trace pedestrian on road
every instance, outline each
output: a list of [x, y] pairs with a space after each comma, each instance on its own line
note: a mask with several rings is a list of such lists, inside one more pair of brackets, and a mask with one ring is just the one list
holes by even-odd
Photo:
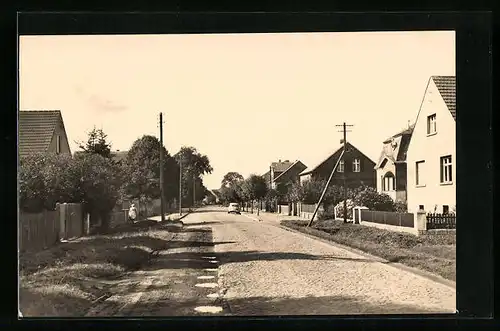
[[135, 222], [135, 221], [137, 217], [137, 211], [135, 205], [136, 204], [131, 204], [128, 214], [130, 223], [131, 222]]

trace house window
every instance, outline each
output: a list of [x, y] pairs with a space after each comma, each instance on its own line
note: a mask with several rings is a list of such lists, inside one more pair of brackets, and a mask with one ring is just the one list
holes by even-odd
[[448, 214], [449, 212], [449, 206], [447, 205], [443, 205], [443, 214]]
[[344, 172], [344, 162], [345, 161], [341, 160], [338, 165], [337, 170], [339, 172]]
[[419, 186], [425, 185], [423, 177], [423, 173], [425, 161], [420, 161], [416, 162], [416, 185]]
[[440, 182], [443, 183], [451, 183], [452, 181], [452, 157], [450, 156], [445, 156], [440, 158]]
[[436, 133], [436, 114], [434, 114], [427, 117], [427, 133], [428, 135]]
[[419, 209], [420, 211], [424, 211], [424, 205], [419, 205]]
[[360, 172], [360, 159], [354, 159], [353, 164], [353, 172]]
[[393, 191], [395, 188], [395, 178], [392, 172], [387, 172], [389, 173], [386, 173], [383, 179], [383, 191]]
[[60, 147], [61, 147], [60, 144], [60, 135], [57, 135], [56, 138], [56, 153], [59, 154], [61, 152]]

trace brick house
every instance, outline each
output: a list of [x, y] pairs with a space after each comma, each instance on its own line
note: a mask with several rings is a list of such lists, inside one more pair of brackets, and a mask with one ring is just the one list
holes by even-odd
[[388, 195], [395, 201], [406, 203], [407, 199], [407, 165], [406, 160], [408, 147], [412, 136], [414, 125], [411, 125], [406, 129], [390, 137], [384, 141], [382, 151], [375, 168], [377, 175], [377, 191]]
[[18, 124], [18, 146], [19, 156], [26, 156], [32, 153], [56, 153], [71, 154], [70, 148], [62, 116], [61, 111], [57, 110], [26, 110], [19, 111]]
[[[347, 143], [347, 150], [336, 171], [330, 184], [339, 186], [343, 185], [343, 178], [346, 177], [346, 183], [348, 188], [356, 188], [363, 185], [376, 188], [376, 178], [375, 163], [371, 159], [350, 143]], [[325, 159], [314, 166], [306, 169], [299, 175], [301, 183], [308, 180], [315, 179], [328, 179], [333, 169], [343, 150], [343, 145]]]
[[446, 213], [454, 211], [456, 207], [456, 103], [456, 76], [432, 76], [428, 81], [417, 117], [411, 140], [407, 152], [408, 174], [408, 212], [414, 212], [421, 210], [432, 212]]

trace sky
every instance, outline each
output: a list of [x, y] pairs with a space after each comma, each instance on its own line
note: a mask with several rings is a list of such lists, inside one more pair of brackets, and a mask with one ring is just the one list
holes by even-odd
[[159, 136], [159, 111], [164, 113], [164, 144], [170, 154], [174, 154], [183, 146], [192, 146], [209, 157], [214, 172], [204, 177], [204, 183], [209, 189], [218, 188], [225, 173], [235, 170], [244, 176], [266, 173], [271, 162], [281, 160], [299, 160], [311, 167], [340, 147], [341, 132], [339, 127], [343, 122], [354, 125], [347, 134], [347, 140], [375, 161], [379, 157], [383, 141], [415, 121], [429, 77], [433, 75], [455, 75], [455, 33], [451, 31], [426, 31], [420, 32], [308, 33], [250, 34], [23, 36], [19, 40], [19, 110], [61, 110], [72, 152], [78, 150], [77, 141], [85, 140], [88, 131], [95, 127], [103, 129], [112, 143], [112, 150], [128, 150], [136, 139], [144, 135]]

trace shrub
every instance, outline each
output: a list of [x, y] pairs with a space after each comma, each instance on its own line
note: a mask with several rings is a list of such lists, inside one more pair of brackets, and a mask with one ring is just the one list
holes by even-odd
[[395, 211], [395, 206], [394, 202], [391, 197], [383, 193], [379, 193], [374, 189], [370, 187], [366, 187], [358, 191], [354, 198], [354, 201], [357, 205], [366, 207], [371, 210], [380, 211]]
[[[356, 205], [354, 201], [350, 199], [348, 199], [346, 200], [347, 208], [347, 219], [352, 219], [352, 216], [353, 208], [357, 206]], [[343, 218], [344, 216], [344, 201], [340, 201], [334, 208], [336, 212], [337, 217]]]
[[394, 210], [399, 213], [406, 213], [408, 211], [407, 206], [407, 204], [403, 202], [399, 201], [397, 201], [394, 205]]

